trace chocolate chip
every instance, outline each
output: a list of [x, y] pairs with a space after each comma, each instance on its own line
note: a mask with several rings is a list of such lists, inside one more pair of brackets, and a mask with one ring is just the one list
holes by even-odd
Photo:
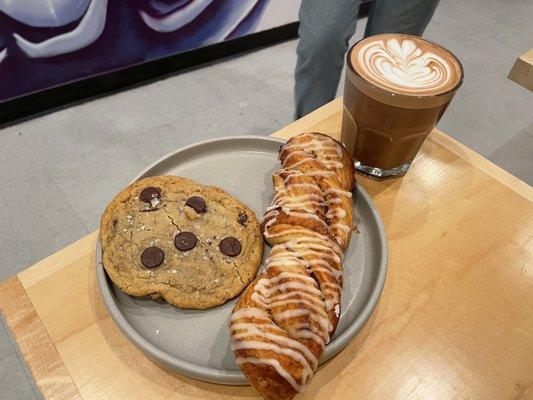
[[223, 239], [222, 239], [219, 244], [219, 249], [224, 255], [231, 256], [236, 256], [241, 253], [242, 247], [240, 241], [234, 237], [227, 237]]
[[152, 199], [160, 199], [161, 195], [161, 191], [159, 188], [155, 187], [147, 187], [143, 189], [139, 195], [139, 199], [144, 202], [148, 203], [152, 203]]
[[174, 240], [174, 244], [177, 249], [181, 251], [186, 251], [190, 250], [195, 247], [197, 243], [197, 239], [194, 233], [190, 232], [181, 232], [176, 235]]
[[151, 208], [147, 209], [141, 209], [140, 212], [152, 212], [160, 210], [160, 208]]
[[198, 213], [205, 213], [206, 211], [206, 204], [203, 198], [202, 198], [198, 196], [193, 196], [186, 200], [186, 205], [192, 208]]
[[141, 264], [147, 268], [155, 268], [161, 265], [164, 259], [164, 252], [160, 247], [152, 246], [154, 247], [149, 247], [144, 250], [141, 254]]
[[240, 212], [238, 216], [238, 221], [241, 225], [245, 226], [248, 219], [248, 217], [246, 213], [244, 212]]

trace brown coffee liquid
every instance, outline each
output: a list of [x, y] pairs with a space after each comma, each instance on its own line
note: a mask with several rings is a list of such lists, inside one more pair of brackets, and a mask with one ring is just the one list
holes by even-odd
[[[452, 66], [454, 73], [459, 70], [459, 77], [450, 82], [444, 83], [454, 90], [430, 95], [414, 95], [406, 94], [407, 90], [406, 85], [399, 90], [393, 90], [389, 87], [396, 83], [379, 86], [379, 79], [369, 79], [369, 74], [359, 73], [351, 61], [354, 57], [353, 53], [361, 43], [374, 36], [361, 41], [352, 48], [348, 55], [348, 64], [344, 94], [344, 109], [342, 125], [342, 138], [354, 159], [364, 165], [389, 170], [412, 162], [427, 136], [435, 126], [446, 109], [462, 79], [462, 71], [458, 61]], [[398, 73], [398, 81], [403, 82], [410, 78], [408, 74], [403, 76], [401, 69]], [[418, 86], [414, 91], [419, 90], [430, 91], [427, 87]], [[430, 76], [427, 80], [430, 84], [438, 81]], [[408, 34], [395, 36], [411, 38]], [[396, 35], [376, 35], [389, 37]], [[443, 49], [447, 57], [450, 53]]]
[[412, 161], [426, 138], [439, 120], [448, 105], [450, 100], [438, 106], [425, 109], [414, 109], [400, 108], [382, 103], [363, 93], [347, 80], [344, 92], [344, 109], [342, 125], [343, 141], [351, 153], [353, 158], [365, 165], [377, 167], [384, 169], [390, 169]]

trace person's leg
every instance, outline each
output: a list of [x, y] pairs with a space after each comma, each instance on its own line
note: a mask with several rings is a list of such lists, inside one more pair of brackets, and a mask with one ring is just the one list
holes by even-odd
[[438, 4], [438, 0], [374, 0], [371, 9], [365, 31], [365, 37], [368, 36], [381, 33], [403, 33], [421, 36], [430, 20]]
[[299, 30], [299, 42], [297, 48], [297, 63], [295, 73], [295, 100], [296, 106], [295, 115], [296, 119], [303, 116], [333, 99], [335, 95], [344, 61], [344, 55], [348, 48], [348, 41], [355, 31], [357, 19], [359, 0], [303, 0], [299, 12], [300, 25]]

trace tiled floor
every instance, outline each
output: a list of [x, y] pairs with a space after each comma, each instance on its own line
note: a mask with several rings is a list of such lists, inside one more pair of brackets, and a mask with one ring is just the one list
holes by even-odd
[[25, 400], [37, 400], [42, 399], [26, 367], [21, 354], [19, 353], [15, 343], [10, 334], [9, 329], [0, 314], [0, 392], [2, 395], [2, 399]]
[[[296, 40], [284, 43], [59, 111], [0, 130], [0, 184], [6, 189], [0, 212], [0, 280], [59, 249], [96, 228], [103, 207], [116, 191], [147, 163], [180, 146], [211, 137], [240, 134], [268, 134], [291, 121], [293, 110], [292, 88]], [[439, 125], [441, 129], [528, 182], [533, 184], [533, 94], [505, 78], [516, 57], [532, 45], [533, 27], [526, 16], [533, 14], [533, 3], [526, 0], [442, 0], [425, 36], [446, 46], [460, 57], [465, 67], [465, 82]], [[362, 37], [365, 20], [360, 20], [353, 41]]]
[[[0, 281], [96, 229], [102, 208], [119, 189], [147, 163], [174, 149], [199, 140], [227, 135], [246, 134], [267, 135], [291, 121], [293, 110], [292, 88], [296, 41], [285, 43], [59, 111], [0, 130], [0, 186], [2, 190], [0, 209]], [[506, 79], [515, 58], [533, 46], [533, 2], [529, 0], [441, 0], [441, 4], [427, 30], [425, 36], [446, 46], [460, 57], [465, 67], [465, 82], [439, 125], [441, 129], [522, 179], [533, 185], [533, 93]], [[365, 21], [360, 20], [354, 40], [361, 38]], [[1, 373], [0, 390], [12, 388]], [[0, 360], [8, 359], [2, 343], [0, 347]]]

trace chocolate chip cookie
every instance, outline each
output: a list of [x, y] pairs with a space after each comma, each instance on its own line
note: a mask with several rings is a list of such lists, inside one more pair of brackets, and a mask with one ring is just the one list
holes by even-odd
[[104, 268], [114, 283], [126, 293], [133, 296], [150, 296], [156, 300], [163, 299], [175, 306], [183, 308], [205, 309], [217, 306], [238, 295], [255, 277], [263, 255], [263, 242], [258, 221], [253, 211], [248, 207], [217, 187], [205, 186], [185, 178], [173, 176], [158, 176], [140, 180], [123, 189], [109, 204], [101, 218], [100, 239], [102, 246]]

